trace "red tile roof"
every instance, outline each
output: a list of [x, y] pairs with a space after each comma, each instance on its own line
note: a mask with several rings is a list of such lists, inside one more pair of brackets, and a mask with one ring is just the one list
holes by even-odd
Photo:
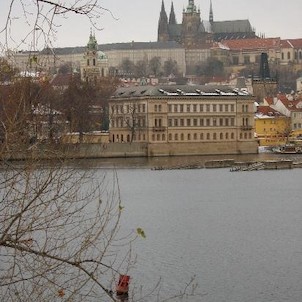
[[284, 48], [292, 48], [297, 49], [301, 48], [302, 50], [302, 39], [288, 39], [286, 40], [281, 40], [281, 46]]
[[298, 111], [302, 112], [302, 103], [301, 99], [297, 99], [289, 100], [286, 95], [281, 94], [279, 95], [278, 96], [278, 100], [280, 100], [286, 108], [290, 111]]
[[264, 115], [271, 116], [284, 116], [284, 115], [269, 106], [258, 106], [257, 109], [257, 113], [260, 113]]
[[250, 39], [232, 40], [228, 40], [222, 41], [222, 45], [223, 43], [224, 45], [232, 50], [246, 50], [265, 49], [280, 48], [280, 38], [269, 38], [261, 39], [257, 38], [259, 39]]

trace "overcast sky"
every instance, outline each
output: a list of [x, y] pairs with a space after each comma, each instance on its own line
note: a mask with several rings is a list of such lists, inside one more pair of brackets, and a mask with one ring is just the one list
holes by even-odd
[[[266, 37], [297, 38], [302, 38], [302, 0], [212, 0], [215, 21], [249, 19], [257, 34], [265, 34]], [[110, 10], [115, 18], [114, 18], [106, 10], [98, 21], [98, 25], [103, 29], [95, 32], [99, 44], [108, 43], [138, 41], [156, 41], [157, 37], [157, 29], [162, 0], [100, 0], [99, 3], [104, 7]], [[77, 15], [70, 14], [67, 19], [60, 18], [56, 20], [56, 24], [59, 25], [53, 46], [57, 47], [74, 46], [82, 46], [87, 44], [91, 26], [85, 18]], [[32, 26], [26, 23], [19, 7], [16, 4], [13, 8], [15, 17], [20, 17], [13, 20], [12, 35], [15, 41], [10, 43], [11, 48], [18, 46], [20, 50], [28, 48], [27, 44], [20, 45], [20, 41]], [[173, 0], [177, 22], [181, 22], [183, 8], [187, 6], [189, 0]], [[200, 7], [202, 18], [208, 20], [210, 3], [210, 0], [195, 0], [196, 7]], [[5, 23], [5, 17], [8, 11], [10, 0], [0, 0], [0, 24], [2, 29]], [[171, 0], [164, 0], [167, 13], [169, 15], [171, 4]], [[0, 43], [4, 43], [4, 33], [0, 34]], [[22, 0], [29, 4], [32, 0]], [[15, 2], [20, 2], [21, 0], [15, 0]]]

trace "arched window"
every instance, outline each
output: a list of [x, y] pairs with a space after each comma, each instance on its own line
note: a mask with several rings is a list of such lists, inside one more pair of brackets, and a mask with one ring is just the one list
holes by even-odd
[[223, 140], [223, 133], [220, 133], [220, 140]]
[[290, 60], [291, 56], [289, 51], [287, 54], [287, 59]]

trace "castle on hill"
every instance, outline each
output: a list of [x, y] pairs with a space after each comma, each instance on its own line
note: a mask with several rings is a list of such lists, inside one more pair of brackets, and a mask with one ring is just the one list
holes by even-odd
[[162, 4], [160, 14], [158, 25], [158, 41], [175, 41], [182, 44], [186, 48], [198, 48], [213, 42], [213, 41], [218, 42], [222, 40], [239, 39], [247, 39], [256, 38], [255, 31], [248, 20], [215, 21], [214, 20], [214, 16], [212, 2], [210, 3], [209, 20], [201, 20], [201, 10], [195, 6], [194, 0], [189, 0], [186, 9], [183, 10], [182, 17], [182, 23], [177, 23], [175, 15], [174, 6], [172, 1], [170, 13], [168, 18], [165, 8], [164, 1], [162, 0]]

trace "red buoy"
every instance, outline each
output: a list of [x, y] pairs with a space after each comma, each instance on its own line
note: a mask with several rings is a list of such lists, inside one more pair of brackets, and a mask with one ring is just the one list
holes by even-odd
[[116, 287], [116, 293], [117, 295], [121, 295], [128, 294], [129, 289], [129, 285], [130, 277], [129, 275], [121, 275], [120, 274], [118, 283]]

